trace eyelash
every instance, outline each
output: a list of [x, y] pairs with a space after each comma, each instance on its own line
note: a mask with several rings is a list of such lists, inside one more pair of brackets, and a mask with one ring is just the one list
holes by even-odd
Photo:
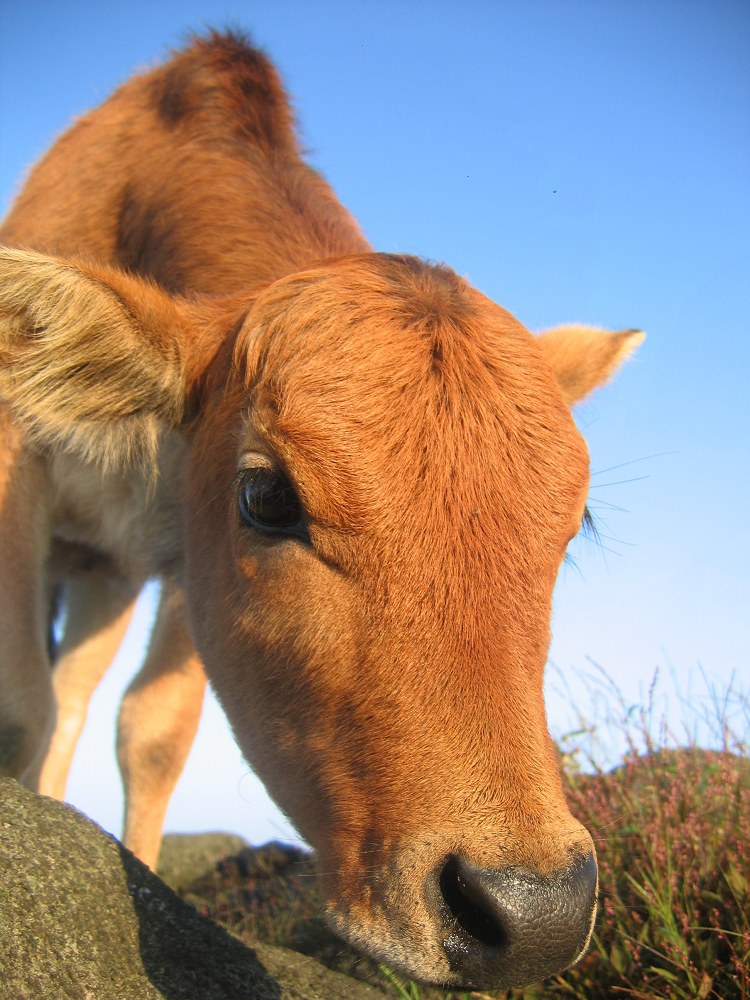
[[[578, 537], [582, 537], [598, 545], [600, 544], [599, 535], [594, 516], [587, 504], [584, 511], [580, 527], [578, 532], [571, 541], [569, 545]], [[566, 550], [564, 561], [566, 564], [575, 565], [575, 558]]]

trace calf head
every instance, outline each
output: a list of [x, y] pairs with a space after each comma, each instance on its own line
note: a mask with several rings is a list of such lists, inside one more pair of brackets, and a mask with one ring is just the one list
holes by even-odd
[[564, 327], [534, 339], [516, 320], [447, 270], [408, 258], [371, 254], [341, 259], [276, 282], [254, 294], [230, 299], [181, 301], [120, 272], [5, 250], [0, 263], [0, 391], [39, 439], [124, 468], [146, 465], [161, 427], [181, 430], [187, 441], [186, 467], [180, 484], [184, 517], [183, 569], [192, 633], [241, 747], [277, 801], [317, 850], [329, 921], [347, 940], [422, 981], [490, 988], [522, 985], [558, 971], [581, 956], [590, 935], [597, 892], [592, 838], [567, 811], [541, 693], [554, 583], [566, 547], [583, 519], [588, 482], [588, 455], [567, 406], [606, 379], [643, 336]]

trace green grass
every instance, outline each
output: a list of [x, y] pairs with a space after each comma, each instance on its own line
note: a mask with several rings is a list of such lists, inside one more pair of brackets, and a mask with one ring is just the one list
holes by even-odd
[[[563, 742], [563, 767], [572, 811], [595, 836], [600, 868], [600, 903], [595, 933], [589, 952], [576, 967], [542, 985], [492, 995], [507, 1000], [536, 1000], [543, 997], [595, 1000], [619, 996], [652, 1000], [750, 1000], [750, 765], [747, 736], [750, 726], [750, 702], [733, 689], [707, 700], [713, 714], [710, 751], [671, 735], [661, 721], [654, 725], [653, 690], [647, 706], [634, 712], [612, 690], [606, 713], [594, 722], [584, 720]], [[478, 1000], [490, 994], [439, 991], [402, 981], [388, 969], [355, 955], [329, 934], [320, 920], [310, 860], [254, 851], [222, 863], [216, 873], [188, 887], [183, 895], [248, 941], [259, 938], [302, 950], [330, 966], [366, 980], [397, 1000]], [[601, 764], [603, 744], [611, 745], [613, 727], [627, 748], [620, 765], [609, 770]]]

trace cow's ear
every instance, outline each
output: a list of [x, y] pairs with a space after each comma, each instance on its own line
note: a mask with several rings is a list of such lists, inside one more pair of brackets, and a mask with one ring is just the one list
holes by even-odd
[[575, 404], [611, 378], [619, 367], [645, 339], [645, 333], [633, 329], [615, 332], [582, 325], [563, 325], [541, 332], [537, 339], [558, 381], [569, 405]]
[[186, 314], [178, 302], [154, 285], [120, 271], [80, 262], [76, 263], [16, 249], [0, 248], [0, 396], [42, 443], [71, 450], [110, 466], [153, 457], [161, 428], [179, 426], [186, 402], [186, 363], [182, 346], [190, 340], [186, 336]]

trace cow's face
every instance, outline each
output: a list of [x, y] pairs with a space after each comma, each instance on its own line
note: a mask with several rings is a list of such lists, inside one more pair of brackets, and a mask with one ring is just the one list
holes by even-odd
[[[495, 927], [478, 933], [481, 947], [503, 951], [509, 921], [464, 886], [463, 866], [504, 879], [510, 869], [539, 882], [539, 894], [583, 864], [588, 881], [573, 916], [563, 964], [574, 959], [587, 938], [596, 887], [590, 837], [567, 811], [545, 718], [542, 689], [554, 581], [567, 544], [581, 525], [588, 483], [587, 452], [540, 348], [518, 322], [445, 271], [374, 255], [282, 281], [261, 297], [245, 318], [234, 356], [244, 378], [210, 402], [194, 443], [190, 491], [189, 575], [192, 615], [201, 652], [241, 746], [277, 800], [318, 851], [330, 917], [345, 936], [424, 980], [461, 982], [466, 978], [459, 955], [477, 920]], [[556, 968], [560, 954], [540, 956], [531, 965], [539, 976]]]

